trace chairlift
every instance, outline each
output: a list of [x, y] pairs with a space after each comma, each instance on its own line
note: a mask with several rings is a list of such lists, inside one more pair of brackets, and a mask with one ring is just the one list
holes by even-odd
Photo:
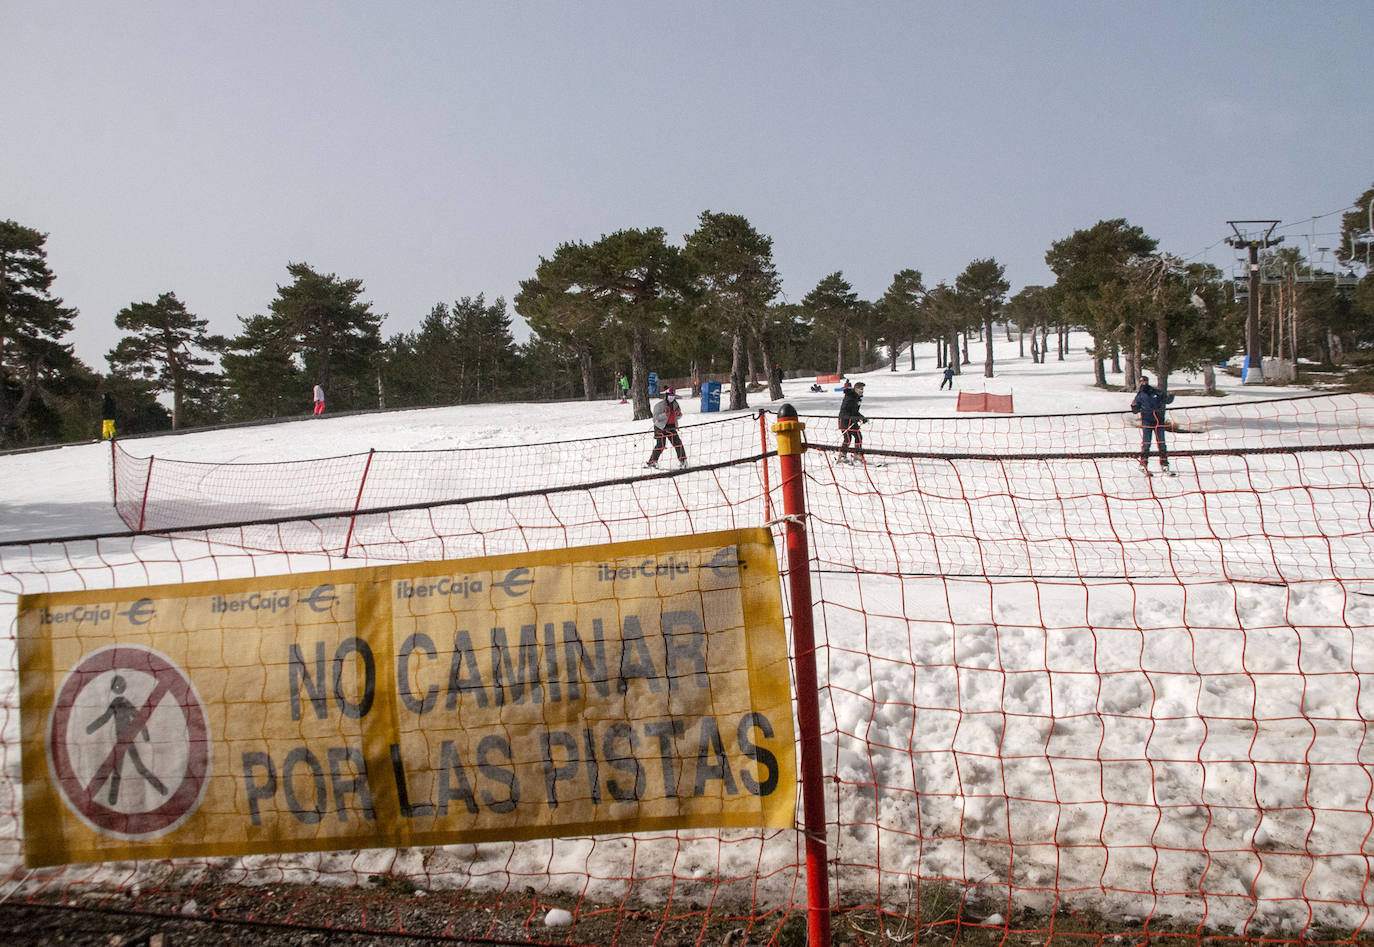
[[1365, 248], [1366, 260], [1365, 267], [1370, 268], [1370, 253], [1371, 247], [1374, 247], [1374, 231], [1361, 231], [1351, 233], [1351, 258], [1354, 259], [1356, 255], [1355, 248], [1357, 244], [1362, 244]]
[[1269, 285], [1285, 282], [1284, 265], [1280, 260], [1273, 257], [1265, 257], [1260, 264], [1260, 283]]
[[1360, 281], [1358, 276], [1351, 270], [1347, 268], [1343, 273], [1340, 268], [1340, 262], [1333, 255], [1329, 267], [1326, 260], [1326, 255], [1331, 252], [1330, 248], [1316, 248], [1319, 255], [1319, 262], [1312, 267], [1308, 281], [1315, 282], [1332, 282], [1338, 292], [1347, 291], [1354, 288]]

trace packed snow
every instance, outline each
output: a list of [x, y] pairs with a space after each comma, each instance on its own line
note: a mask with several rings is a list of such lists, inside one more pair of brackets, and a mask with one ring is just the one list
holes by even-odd
[[[1089, 507], [1105, 490], [1103, 464], [1062, 461], [1041, 494], [1077, 498], [1045, 505], [1043, 522], [1027, 515], [1005, 545], [1040, 552], [993, 563], [980, 536], [998, 535], [1009, 511], [971, 506], [921, 514], [953, 525], [922, 564], [848, 538], [855, 522], [876, 534], [910, 479], [900, 464], [860, 472], [814, 463], [818, 486], [844, 492], [848, 523], [817, 518], [811, 544], [819, 559], [817, 631], [829, 646], [821, 672], [831, 854], [839, 867], [832, 890], [846, 903], [891, 902], [914, 876], [951, 882], [996, 901], [1013, 891], [1007, 911], [1063, 905], [1247, 931], [1366, 926], [1373, 791], [1363, 722], [1370, 719], [1374, 647], [1356, 633], [1373, 625], [1367, 486], [1301, 512], [1352, 525], [1323, 536], [1318, 568], [1295, 540], [1226, 533], [1191, 548], [1168, 548], [1169, 515], [1208, 517], [1208, 478], [1241, 490], [1244, 479], [1222, 455], [1197, 461], [1171, 515], [1167, 501], [1103, 509], [1143, 511], [1135, 524], [1107, 523]], [[632, 897], [650, 901], [709, 893], [718, 879], [752, 878], [761, 866], [798, 862], [795, 833], [685, 833], [669, 839], [611, 838], [245, 858], [219, 867], [230, 881], [355, 881], [385, 871], [423, 875], [435, 887], [501, 888], [515, 884], [606, 902]], [[999, 337], [995, 378], [968, 364], [955, 392], [943, 391], [931, 348], [864, 374], [870, 446], [923, 451], [1132, 451], [1139, 443], [1128, 412], [1130, 392], [1095, 389], [1083, 335], [1074, 337], [1068, 358], [1036, 365]], [[120, 441], [128, 453], [197, 462], [262, 463], [309, 461], [366, 451], [426, 451], [536, 444], [638, 433], [636, 452], [587, 465], [606, 476], [637, 470], [649, 452], [649, 425], [616, 400], [490, 404], [320, 418]], [[111, 498], [111, 450], [99, 442], [0, 457], [0, 542], [122, 532]], [[17, 572], [35, 553], [0, 545], [0, 627], [7, 627], [4, 750], [8, 825], [0, 825], [0, 864], [11, 892], [36, 883], [21, 869], [13, 595], [62, 586], [59, 578]], [[1171, 376], [1179, 416], [1221, 405], [1243, 416], [1243, 401], [1292, 397], [1303, 390], [1247, 386], [1219, 371], [1220, 398], [1205, 396], [1198, 376]], [[1010, 394], [1027, 428], [980, 426], [994, 443], [972, 444], [954, 408], [958, 390]], [[785, 400], [814, 422], [813, 440], [833, 443], [837, 391], [812, 392], [810, 375], [784, 381]], [[1365, 443], [1374, 410], [1339, 411], [1298, 435], [1306, 443]], [[165, 864], [70, 868], [92, 882], [127, 885], [168, 870]], [[931, 419], [925, 444], [883, 444], [884, 419]], [[792, 872], [778, 872], [751, 889], [762, 902], [783, 903], [804, 897]], [[1163, 555], [1166, 565], [1082, 560], [1096, 540], [1123, 545], [1145, 562]], [[1221, 425], [1180, 448], [1239, 446], [1238, 427]], [[1131, 469], [1121, 490], [1149, 497], [1169, 488]], [[691, 447], [691, 426], [720, 419], [685, 398], [684, 438]], [[1278, 445], [1291, 431], [1247, 427], [1245, 443]], [[1076, 556], [1087, 568], [1049, 581], [1042, 575]], [[1091, 430], [1087, 441], [1057, 445], [1049, 432]], [[1060, 415], [1097, 414], [1091, 423], [1065, 425]], [[1299, 478], [1298, 468], [1275, 467], [1264, 476]], [[851, 492], [843, 478], [861, 476], [871, 489]], [[779, 407], [752, 393], [753, 409]], [[55, 556], [36, 554], [55, 574]]]

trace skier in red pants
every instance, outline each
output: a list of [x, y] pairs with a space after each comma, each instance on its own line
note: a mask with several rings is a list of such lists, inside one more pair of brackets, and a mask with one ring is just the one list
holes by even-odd
[[655, 444], [648, 462], [645, 467], [658, 470], [658, 461], [667, 443], [671, 442], [675, 449], [680, 467], [684, 468], [688, 466], [685, 450], [678, 432], [677, 423], [682, 415], [682, 408], [677, 402], [674, 388], [669, 387], [665, 389], [665, 398], [655, 404], [653, 412]]

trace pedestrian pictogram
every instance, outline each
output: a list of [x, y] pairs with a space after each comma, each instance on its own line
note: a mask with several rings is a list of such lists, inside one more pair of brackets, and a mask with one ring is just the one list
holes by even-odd
[[88, 826], [103, 834], [129, 838], [154, 838], [180, 825], [193, 813], [203, 797], [209, 772], [210, 745], [207, 718], [199, 696], [186, 674], [163, 655], [142, 646], [118, 645], [100, 649], [84, 657], [63, 680], [54, 703], [47, 738], [49, 763], [65, 802]]

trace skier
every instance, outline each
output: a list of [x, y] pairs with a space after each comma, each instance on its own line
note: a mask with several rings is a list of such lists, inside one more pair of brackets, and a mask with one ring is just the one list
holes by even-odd
[[616, 386], [617, 390], [620, 395], [620, 403], [623, 404], [627, 403], [630, 386], [629, 378], [622, 372], [617, 372]]
[[1132, 412], [1140, 415], [1142, 438], [1142, 446], [1139, 461], [1145, 472], [1149, 473], [1148, 463], [1152, 436], [1157, 443], [1161, 470], [1166, 476], [1177, 476], [1169, 467], [1165, 434], [1165, 406], [1174, 400], [1174, 394], [1165, 394], [1149, 384], [1148, 376], [1141, 374], [1138, 384], [1138, 390], [1131, 406]]
[[953, 391], [954, 368], [947, 364], [943, 374], [943, 380], [940, 386], [941, 391], [947, 386]]
[[843, 434], [843, 440], [838, 463], [856, 463], [862, 450], [862, 435], [860, 429], [861, 424], [866, 423], [867, 419], [860, 413], [859, 408], [864, 392], [865, 383], [861, 381], [847, 388], [844, 392], [838, 418], [838, 425]]
[[320, 384], [316, 384], [313, 389], [313, 414], [318, 415], [322, 415], [325, 410], [325, 396], [323, 388]]
[[653, 413], [655, 444], [645, 468], [658, 469], [658, 460], [667, 442], [671, 442], [675, 449], [681, 468], [686, 468], [688, 464], [685, 450], [678, 432], [677, 423], [682, 415], [682, 410], [676, 399], [675, 388], [667, 387], [664, 392], [665, 397], [654, 404]]

